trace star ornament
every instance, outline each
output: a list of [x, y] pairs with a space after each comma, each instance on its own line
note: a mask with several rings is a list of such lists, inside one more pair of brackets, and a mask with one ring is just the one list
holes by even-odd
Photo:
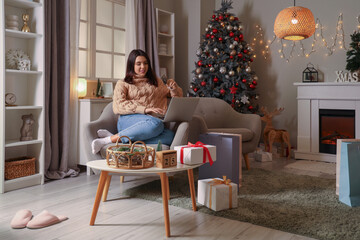
[[233, 85], [230, 89], [230, 93], [233, 94], [235, 94], [238, 89], [239, 88], [237, 88], [234, 86]]
[[241, 98], [241, 102], [244, 104], [250, 103], [249, 102], [249, 98], [246, 96], [244, 94]]

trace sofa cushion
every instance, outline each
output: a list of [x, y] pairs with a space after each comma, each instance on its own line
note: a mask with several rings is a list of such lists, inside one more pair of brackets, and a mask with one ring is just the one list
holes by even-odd
[[226, 133], [241, 134], [242, 136], [242, 142], [251, 141], [254, 136], [254, 134], [251, 130], [244, 128], [212, 128], [207, 130], [209, 131], [207, 132], [213, 132]]
[[[114, 143], [110, 143], [112, 144], [108, 144], [101, 148], [100, 153], [102, 158], [105, 159], [106, 157], [106, 149], [111, 146], [113, 146], [116, 144]], [[168, 150], [171, 148], [167, 145], [162, 144], [162, 150]], [[155, 148], [156, 151], [157, 145], [157, 144], [147, 144], [147, 146]], [[123, 144], [118, 144], [121, 145]]]

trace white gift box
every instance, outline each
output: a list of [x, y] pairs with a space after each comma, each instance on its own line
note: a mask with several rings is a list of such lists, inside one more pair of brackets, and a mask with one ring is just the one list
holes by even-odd
[[265, 152], [261, 150], [260, 151], [256, 151], [254, 154], [255, 161], [262, 162], [267, 162], [272, 161], [272, 155], [274, 154], [267, 152]]
[[[212, 181], [215, 179], [205, 179], [201, 180], [198, 180], [198, 187], [197, 202], [215, 211], [218, 211], [231, 208], [237, 208], [238, 204], [238, 188], [237, 184], [231, 182], [229, 185], [223, 184], [216, 184]], [[230, 193], [230, 186], [231, 184], [231, 196]], [[214, 178], [218, 180], [223, 180], [218, 178]], [[230, 204], [230, 198], [231, 200], [231, 207]]]
[[[188, 145], [184, 145], [180, 146], [175, 146], [174, 148], [177, 152], [177, 161], [181, 163], [181, 156], [180, 158], [181, 152], [181, 148], [184, 147], [183, 150], [183, 164], [192, 165], [203, 163], [203, 157], [204, 149], [201, 147], [185, 147]], [[216, 146], [210, 145], [204, 145], [209, 151], [211, 157], [213, 161], [216, 161]], [[207, 155], [206, 158], [206, 162], [209, 162], [209, 159]]]

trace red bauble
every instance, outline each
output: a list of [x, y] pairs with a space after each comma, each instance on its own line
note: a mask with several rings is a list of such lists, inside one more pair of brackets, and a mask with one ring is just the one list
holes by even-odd
[[211, 67], [213, 65], [209, 64], [208, 63], [208, 67]]
[[240, 34], [239, 37], [241, 39], [243, 39], [243, 34]]
[[220, 92], [221, 94], [225, 94], [227, 92], [223, 89], [221, 89]]
[[216, 15], [212, 15], [212, 18], [215, 19], [216, 17]]
[[206, 34], [206, 38], [210, 38], [210, 34]]
[[232, 32], [230, 32], [229, 35], [230, 37], [234, 37], [234, 33]]
[[240, 38], [236, 37], [233, 39], [238, 42], [240, 40], [238, 39]]
[[235, 106], [236, 105], [232, 103], [231, 105], [234, 109]]
[[240, 84], [238, 83], [234, 84], [237, 86]]
[[211, 39], [214, 39], [216, 37], [213, 35], [211, 35]]
[[197, 92], [199, 90], [197, 88], [193, 88], [194, 92]]
[[201, 86], [206, 86], [206, 82], [204, 81], [202, 81], [201, 84]]
[[212, 31], [213, 33], [217, 33], [219, 31], [217, 29], [213, 29]]
[[246, 79], [242, 79], [242, 82], [245, 83], [248, 81]]
[[253, 59], [250, 59], [250, 62], [253, 62]]
[[235, 17], [234, 20], [237, 21], [238, 21], [238, 17]]
[[218, 39], [220, 42], [224, 40], [222, 39], [224, 38], [220, 37]]
[[216, 21], [220, 20], [218, 19], [220, 18], [215, 18]]
[[228, 58], [233, 59], [233, 56], [232, 55]]
[[249, 110], [253, 110], [253, 106], [250, 105], [248, 108]]
[[213, 80], [214, 82], [215, 83], [216, 83], [220, 80], [216, 77], [215, 76]]
[[243, 56], [240, 52], [238, 55], [239, 58], [242, 58]]
[[256, 80], [253, 80], [252, 84], [253, 82], [253, 86], [254, 84], [256, 87], [257, 83]]
[[199, 60], [197, 63], [197, 64], [200, 68], [202, 65], [202, 60]]
[[232, 99], [232, 103], [235, 103], [235, 99]]
[[243, 51], [245, 54], [249, 51], [245, 49]]
[[219, 20], [223, 20], [224, 18], [221, 14], [219, 17]]
[[255, 87], [255, 85], [251, 84], [250, 83], [250, 88], [254, 89]]

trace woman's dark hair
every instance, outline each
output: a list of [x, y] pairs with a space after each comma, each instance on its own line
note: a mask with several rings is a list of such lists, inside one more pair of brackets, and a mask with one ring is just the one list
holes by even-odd
[[133, 79], [136, 74], [134, 70], [134, 67], [136, 59], [138, 56], [142, 56], [145, 57], [148, 63], [148, 71], [147, 71], [145, 76], [149, 79], [149, 82], [151, 85], [158, 86], [156, 75], [152, 69], [151, 66], [150, 60], [147, 54], [142, 50], [138, 49], [135, 49], [131, 51], [128, 57], [126, 71], [126, 75], [124, 81], [130, 84], [133, 84]]

